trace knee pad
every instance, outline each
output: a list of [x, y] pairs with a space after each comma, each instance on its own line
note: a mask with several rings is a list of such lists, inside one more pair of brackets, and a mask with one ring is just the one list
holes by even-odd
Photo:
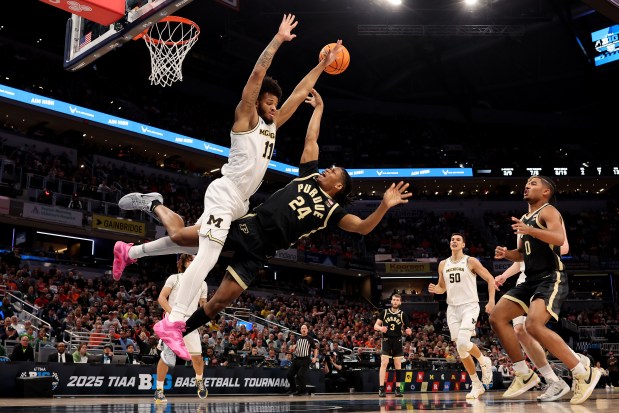
[[464, 335], [462, 331], [458, 336], [456, 343], [456, 348], [459, 355], [461, 359], [469, 357], [469, 351], [473, 348], [473, 344], [470, 340], [470, 332], [466, 332]]

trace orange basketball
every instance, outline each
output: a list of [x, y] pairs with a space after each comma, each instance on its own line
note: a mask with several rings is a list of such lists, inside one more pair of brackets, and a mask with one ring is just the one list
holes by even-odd
[[[350, 61], [350, 55], [346, 47], [342, 46], [342, 49], [339, 53], [334, 62], [333, 62], [323, 70], [328, 74], [337, 75], [345, 71], [349, 65]], [[330, 43], [322, 48], [319, 54], [319, 61], [323, 60], [331, 49], [335, 48], [336, 43]]]

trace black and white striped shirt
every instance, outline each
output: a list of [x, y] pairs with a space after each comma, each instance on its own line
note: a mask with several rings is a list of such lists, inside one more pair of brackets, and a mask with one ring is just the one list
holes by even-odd
[[309, 337], [305, 336], [300, 336], [297, 340], [295, 349], [294, 353], [295, 357], [309, 357], [310, 353], [310, 350], [316, 348], [316, 344], [314, 340]]

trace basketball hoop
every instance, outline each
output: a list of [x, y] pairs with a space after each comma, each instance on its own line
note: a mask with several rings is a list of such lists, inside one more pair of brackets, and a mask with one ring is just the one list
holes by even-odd
[[194, 22], [185, 18], [176, 16], [167, 16], [146, 30], [142, 35], [135, 38], [143, 37], [150, 53], [152, 70], [149, 79], [154, 85], [168, 86], [177, 81], [182, 81], [182, 64], [189, 50], [196, 42], [200, 33], [199, 26]]

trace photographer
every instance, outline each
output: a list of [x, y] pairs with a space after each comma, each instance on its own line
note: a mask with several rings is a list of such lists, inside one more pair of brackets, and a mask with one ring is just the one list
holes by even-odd
[[324, 356], [323, 370], [325, 374], [325, 387], [327, 393], [342, 392], [348, 391], [348, 384], [346, 379], [343, 375], [343, 359], [340, 353], [336, 351], [327, 351], [325, 357]]

